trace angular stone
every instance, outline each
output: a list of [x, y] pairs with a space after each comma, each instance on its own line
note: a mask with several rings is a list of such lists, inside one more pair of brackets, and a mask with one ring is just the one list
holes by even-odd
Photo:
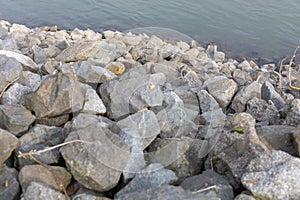
[[240, 194], [233, 199], [235, 200], [255, 200], [257, 199], [252, 196], [245, 194]]
[[203, 113], [206, 112], [219, 109], [220, 107], [216, 100], [205, 90], [200, 90], [197, 94], [198, 97], [201, 110]]
[[21, 105], [16, 104], [14, 105], [0, 105], [0, 127], [5, 129], [9, 131], [15, 135], [18, 135], [27, 131], [30, 125], [35, 121], [35, 117], [31, 114], [31, 112]]
[[[217, 188], [214, 191], [216, 192], [216, 196], [223, 200], [232, 200], [234, 197], [233, 190], [228, 181], [222, 176], [218, 174], [212, 170], [207, 170], [202, 173], [202, 174], [190, 177], [184, 180], [180, 185], [183, 189], [188, 190], [192, 192], [198, 191], [202, 189], [204, 189], [211, 186], [215, 186]], [[209, 189], [208, 191], [202, 193], [209, 193]]]
[[2, 129], [0, 129], [0, 139], [1, 137], [0, 144], [0, 168], [4, 162], [8, 159], [15, 148], [17, 147], [18, 143], [18, 139], [12, 134]]
[[285, 106], [285, 102], [281, 96], [276, 91], [273, 86], [270, 82], [266, 81], [262, 86], [261, 89], [261, 93], [262, 99], [266, 100], [267, 101], [271, 100], [277, 108], [278, 109], [280, 109], [284, 107]]
[[54, 126], [59, 127], [65, 124], [69, 120], [70, 116], [69, 114], [66, 114], [62, 115], [54, 117], [49, 117], [37, 118], [35, 122], [38, 124], [50, 126]]
[[289, 111], [287, 112], [286, 121], [288, 125], [296, 126], [300, 125], [300, 99], [295, 99], [291, 102]]
[[151, 66], [151, 72], [154, 73], [159, 73], [159, 72], [163, 73], [166, 77], [167, 82], [173, 81], [174, 80], [178, 78], [179, 74], [179, 73], [176, 69], [176, 65], [172, 63], [167, 62], [165, 63], [152, 63]]
[[160, 88], [165, 82], [165, 76], [161, 73], [154, 74], [150, 75], [143, 75], [131, 77], [126, 78], [126, 73], [119, 78], [121, 79], [116, 79], [106, 82], [100, 86], [100, 93], [101, 97], [106, 106], [108, 111], [110, 114], [110, 118], [115, 119], [122, 117], [146, 107], [158, 106], [162, 105], [163, 94]]
[[95, 123], [87, 127], [70, 133], [65, 141], [66, 142], [74, 140], [81, 140], [84, 142], [76, 142], [62, 147], [60, 151], [71, 173], [76, 180], [87, 188], [100, 192], [107, 191], [116, 186], [125, 167], [129, 156], [129, 149], [125, 142], [119, 137], [108, 129], [102, 126], [98, 123]]
[[77, 190], [76, 194], [72, 195], [72, 200], [111, 200], [110, 198], [106, 198], [104, 193], [96, 192], [92, 190], [89, 190], [83, 187], [80, 187], [78, 191]]
[[297, 150], [297, 154], [299, 158], [300, 156], [300, 128], [299, 126], [295, 128], [293, 132], [293, 138], [294, 148]]
[[66, 198], [64, 194], [59, 192], [58, 191], [53, 189], [48, 186], [43, 185], [45, 184], [35, 182], [31, 182], [24, 193], [24, 200], [39, 200], [43, 199], [52, 200], [66, 200]]
[[[19, 139], [19, 145], [16, 150], [16, 153], [20, 152], [25, 153], [26, 153], [32, 150], [40, 150], [54, 146], [63, 143], [64, 139], [66, 138], [66, 134], [67, 134], [63, 128], [58, 127], [41, 125], [37, 124], [32, 128], [24, 135]], [[59, 150], [57, 148], [50, 151], [45, 152], [39, 155], [35, 155], [35, 158], [45, 164], [58, 163], [60, 159]], [[18, 157], [18, 164], [21, 166], [33, 164], [36, 162], [31, 159], [25, 158], [20, 157], [19, 159]]]
[[33, 94], [28, 97], [26, 103], [26, 107], [35, 112], [36, 118], [51, 117], [57, 116], [71, 113], [78, 111], [83, 107], [84, 97], [78, 82], [74, 76], [70, 75], [66, 75], [59, 73], [56, 75], [50, 76], [43, 81], [37, 91]]
[[217, 76], [204, 82], [204, 84], [207, 88], [208, 92], [214, 97], [221, 107], [225, 109], [229, 104], [231, 100], [238, 88], [238, 86], [236, 82], [223, 76]]
[[70, 184], [71, 180], [71, 175], [65, 168], [56, 166], [48, 166], [47, 168], [43, 166], [39, 165], [27, 165], [23, 167], [22, 168], [19, 174], [19, 178], [18, 178], [23, 191], [26, 191], [28, 186], [32, 182], [38, 182], [48, 186], [54, 189], [62, 191], [62, 189], [61, 184], [65, 189]]
[[300, 192], [300, 184], [299, 182], [300, 176], [299, 172], [300, 168], [300, 159], [293, 157], [286, 153], [281, 151], [277, 151], [273, 150], [262, 153], [256, 158], [252, 160], [249, 164], [247, 168], [247, 172], [243, 174], [241, 181], [244, 187], [248, 189], [255, 197], [262, 199], [272, 199], [276, 200], [287, 199], [299, 199], [300, 197], [299, 190]]
[[106, 69], [112, 72], [116, 75], [120, 75], [125, 71], [125, 67], [123, 63], [119, 62], [113, 62], [109, 63], [109, 64], [105, 66], [105, 70]]
[[1, 76], [0, 83], [0, 92], [2, 92], [6, 86], [16, 80], [21, 74], [22, 70], [22, 66], [16, 59], [10, 58], [6, 56], [2, 55], [0, 55], [0, 78]]
[[158, 187], [165, 184], [169, 184], [177, 180], [175, 173], [170, 170], [164, 168], [161, 164], [155, 163], [148, 166], [134, 177], [132, 181], [129, 183], [121, 190], [114, 197], [118, 198], [126, 194], [126, 193], [130, 193], [142, 190], [146, 190], [154, 187]]
[[232, 102], [231, 108], [237, 113], [243, 112], [245, 109], [247, 102], [254, 97], [261, 98], [261, 85], [259, 82], [255, 81], [250, 84], [241, 88], [237, 93], [233, 99]]
[[18, 83], [15, 83], [9, 87], [3, 94], [2, 98], [1, 99], [1, 103], [4, 104], [12, 105], [17, 104], [25, 105], [25, 99], [26, 95], [31, 93], [32, 92], [31, 88], [22, 85]]
[[16, 53], [12, 51], [2, 50], [0, 50], [0, 55], [3, 55], [7, 57], [16, 59], [17, 61], [23, 65], [23, 70], [28, 71], [37, 72], [39, 69], [38, 65], [29, 57], [21, 54], [20, 53]]
[[5, 165], [0, 168], [0, 199], [6, 200], [10, 200], [17, 199], [20, 192], [20, 189], [18, 179], [18, 171], [13, 168], [9, 168]]
[[97, 114], [103, 114], [106, 112], [106, 108], [101, 99], [97, 93], [92, 87], [88, 85], [85, 85], [83, 86], [85, 91], [84, 104], [83, 109], [80, 111], [84, 113]]
[[251, 77], [249, 72], [240, 70], [241, 69], [234, 69], [233, 73], [232, 75], [234, 80], [241, 86], [245, 85], [245, 84], [253, 82], [252, 78]]

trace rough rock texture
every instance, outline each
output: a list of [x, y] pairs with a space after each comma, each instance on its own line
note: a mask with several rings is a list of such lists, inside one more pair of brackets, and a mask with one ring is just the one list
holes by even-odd
[[272, 101], [277, 108], [280, 109], [285, 106], [285, 102], [281, 96], [275, 90], [273, 86], [270, 82], [267, 81], [262, 85], [261, 90], [261, 94], [263, 99], [267, 101]]
[[29, 87], [22, 85], [18, 83], [15, 83], [7, 89], [4, 93], [1, 99], [1, 103], [4, 104], [14, 105], [16, 104], [25, 105], [25, 100], [26, 95], [31, 93], [32, 91]]
[[42, 183], [32, 182], [31, 182], [27, 188], [27, 189], [24, 194], [24, 200], [39, 200], [43, 199], [52, 200], [65, 200], [66, 198], [64, 194], [59, 192], [58, 191], [53, 189], [48, 186], [43, 185]]
[[10, 200], [17, 199], [20, 192], [19, 184], [18, 179], [18, 172], [13, 168], [9, 168], [5, 165], [1, 167], [0, 172], [0, 199], [6, 200]]
[[83, 90], [85, 91], [84, 100], [84, 105], [81, 112], [85, 113], [96, 114], [103, 114], [106, 112], [106, 108], [101, 99], [97, 93], [93, 88], [88, 85], [84, 85], [83, 88], [84, 86]]
[[2, 129], [0, 129], [0, 139], [1, 137], [0, 144], [0, 168], [2, 165], [11, 154], [13, 151], [17, 146], [19, 141], [18, 140], [14, 135], [7, 131]]
[[291, 103], [290, 105], [290, 109], [287, 113], [286, 120], [287, 124], [291, 125], [296, 126], [300, 125], [300, 99], [294, 99]]
[[276, 200], [287, 199], [299, 199], [300, 197], [299, 191], [300, 191], [299, 177], [300, 163], [300, 159], [293, 157], [288, 154], [281, 151], [269, 151], [261, 154], [255, 159], [250, 162], [247, 168], [247, 172], [243, 174], [242, 179], [242, 184], [256, 197], [263, 199], [272, 199]]

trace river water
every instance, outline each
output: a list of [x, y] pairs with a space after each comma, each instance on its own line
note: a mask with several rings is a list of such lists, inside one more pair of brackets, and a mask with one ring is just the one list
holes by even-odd
[[[293, 50], [300, 42], [300, 0], [232, 0], [228, 1], [220, 0], [190, 0], [186, 1], [180, 0], [153, 0], [149, 1], [143, 0], [112, 0], [108, 1], [98, 0], [37, 0], [0, 0], [0, 19], [7, 20], [12, 23], [17, 23], [24, 24], [30, 27], [49, 25], [57, 25], [62, 29], [72, 29], [76, 27], [83, 29], [89, 28], [97, 31], [101, 31], [109, 29], [122, 31], [144, 27], [162, 27], [162, 29], [156, 28], [156, 34], [168, 34], [170, 29], [178, 31], [194, 39], [202, 44], [213, 43], [218, 44], [222, 50], [231, 55], [243, 57], [245, 56], [258, 58], [260, 57], [275, 60], [292, 54]], [[180, 40], [181, 34], [177, 34]]]

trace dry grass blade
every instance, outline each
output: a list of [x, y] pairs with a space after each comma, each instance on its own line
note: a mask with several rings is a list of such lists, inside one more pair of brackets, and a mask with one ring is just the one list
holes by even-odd
[[194, 194], [196, 194], [200, 193], [210, 190], [214, 189], [212, 190], [217, 190], [217, 189], [216, 185], [215, 185], [205, 188], [195, 191], [191, 192]]
[[0, 94], [0, 99], [8, 87], [18, 80], [20, 77], [19, 75], [16, 79], [8, 83], [7, 84], [2, 90]]
[[296, 90], [300, 90], [300, 87], [299, 87], [292, 85], [291, 79], [292, 69], [292, 65], [296, 63], [293, 62], [296, 60], [296, 56], [300, 55], [298, 54], [297, 53], [300, 47], [300, 45], [298, 45], [295, 49], [293, 54], [290, 60], [288, 67], [288, 71], [289, 71], [288, 73], [289, 87]]

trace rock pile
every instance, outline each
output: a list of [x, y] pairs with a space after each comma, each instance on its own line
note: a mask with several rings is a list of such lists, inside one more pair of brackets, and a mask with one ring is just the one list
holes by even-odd
[[225, 200], [238, 199], [300, 199], [299, 173], [300, 169], [300, 91], [289, 87], [290, 80], [295, 85], [299, 85], [300, 79], [291, 77], [289, 64], [281, 66], [280, 71], [271, 64], [259, 66], [252, 61], [244, 61], [240, 63], [232, 59], [226, 59], [225, 54], [212, 45], [205, 49], [196, 45], [192, 40], [190, 44], [181, 41], [169, 43], [155, 36], [108, 31], [97, 33], [91, 30], [59, 30], [55, 27], [30, 28], [0, 20], [0, 199], [22, 199], [26, 200], [43, 199], [151, 199], [220, 199]]

